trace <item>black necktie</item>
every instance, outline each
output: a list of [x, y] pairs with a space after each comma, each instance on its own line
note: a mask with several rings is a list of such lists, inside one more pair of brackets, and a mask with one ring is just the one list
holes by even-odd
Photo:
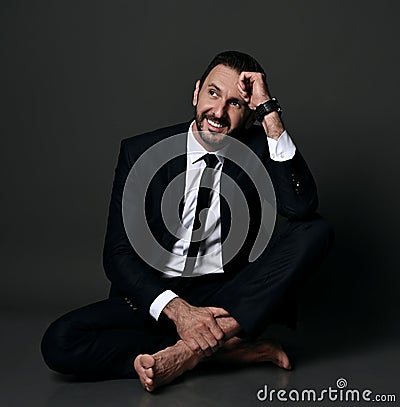
[[218, 158], [213, 154], [207, 154], [201, 158], [206, 162], [206, 167], [203, 172], [201, 177], [196, 206], [194, 222], [192, 232], [191, 241], [189, 247], [184, 270], [182, 274], [183, 277], [187, 277], [191, 276], [194, 268], [201, 243], [204, 241], [203, 237], [206, 220], [203, 212], [202, 216], [203, 222], [200, 221], [200, 214], [202, 210], [210, 207], [211, 193], [214, 181], [214, 176], [215, 172], [214, 168], [218, 162]]

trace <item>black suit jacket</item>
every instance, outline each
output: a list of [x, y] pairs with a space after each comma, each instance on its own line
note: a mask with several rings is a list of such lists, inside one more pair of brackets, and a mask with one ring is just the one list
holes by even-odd
[[[160, 141], [177, 134], [188, 132], [190, 121], [126, 139], [122, 141], [113, 184], [103, 257], [104, 270], [112, 285], [110, 295], [132, 297], [138, 305], [148, 309], [156, 297], [167, 289], [165, 280], [161, 278], [161, 273], [144, 262], [131, 246], [124, 227], [122, 213], [122, 198], [126, 180], [132, 167], [141, 154]], [[316, 187], [312, 175], [298, 149], [291, 160], [279, 162], [270, 159], [267, 138], [262, 127], [253, 125], [250, 129], [242, 131], [237, 138], [248, 146], [260, 158], [270, 177], [275, 191], [278, 214], [291, 219], [300, 219], [308, 217], [316, 210], [318, 202]], [[145, 207], [147, 222], [155, 238], [167, 251], [170, 251], [177, 238], [167, 230], [161, 217], [161, 199], [168, 184], [180, 173], [186, 170], [186, 143], [176, 147], [181, 150], [181, 155], [169, 161], [153, 178], [146, 193]], [[244, 192], [250, 211], [250, 219], [249, 228], [242, 247], [233, 259], [224, 266], [224, 272], [228, 272], [242, 268], [248, 261], [249, 255], [259, 230], [261, 219], [261, 206], [255, 187], [245, 172], [230, 159], [224, 161], [223, 172], [233, 178]], [[226, 238], [232, 221], [228, 203], [221, 198], [221, 227], [222, 241]], [[140, 196], [145, 193], [138, 181], [137, 192]], [[221, 180], [221, 192], [224, 185]], [[184, 182], [181, 190], [183, 196]]]

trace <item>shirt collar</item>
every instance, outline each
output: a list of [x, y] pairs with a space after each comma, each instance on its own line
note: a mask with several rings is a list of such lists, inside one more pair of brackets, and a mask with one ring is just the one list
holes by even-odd
[[194, 120], [190, 125], [188, 133], [187, 144], [187, 154], [191, 164], [197, 163], [207, 153], [211, 154], [215, 154], [219, 161], [223, 164], [224, 160], [224, 156], [219, 154], [225, 149], [223, 148], [214, 152], [210, 152], [205, 149], [195, 138], [193, 132]]

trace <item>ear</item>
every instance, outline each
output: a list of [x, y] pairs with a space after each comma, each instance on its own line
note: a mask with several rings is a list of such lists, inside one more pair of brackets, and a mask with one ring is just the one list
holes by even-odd
[[197, 105], [199, 90], [200, 92], [200, 80], [197, 80], [195, 85], [195, 89], [193, 94], [193, 98], [192, 102], [193, 106], [195, 106]]

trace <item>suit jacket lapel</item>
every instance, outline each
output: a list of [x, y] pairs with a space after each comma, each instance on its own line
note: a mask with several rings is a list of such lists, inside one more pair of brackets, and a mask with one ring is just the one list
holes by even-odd
[[[225, 158], [222, 170], [220, 190], [221, 197], [220, 198], [221, 226], [221, 241], [224, 242], [226, 238], [231, 227], [231, 212], [230, 207], [234, 206], [234, 186], [233, 184], [237, 183], [237, 180], [240, 174], [240, 168], [236, 165], [229, 159]], [[226, 177], [228, 177], [232, 180], [227, 181]], [[227, 201], [229, 198], [229, 202]]]
[[[183, 199], [185, 191], [185, 176], [187, 160], [186, 157], [187, 133], [185, 137], [180, 137], [172, 141], [171, 147], [173, 152], [173, 157], [167, 164], [167, 177], [166, 175], [164, 190], [166, 195], [165, 199], [166, 204], [166, 208], [173, 208], [171, 213], [172, 217], [171, 216], [172, 221], [176, 221], [175, 208], [179, 205], [178, 211], [180, 218], [183, 208]], [[168, 242], [166, 242], [166, 246], [172, 246], [177, 239], [176, 237], [179, 229], [179, 222], [174, 222], [176, 224], [175, 236], [169, 234]], [[172, 188], [168, 188], [172, 181], [174, 183]]]

